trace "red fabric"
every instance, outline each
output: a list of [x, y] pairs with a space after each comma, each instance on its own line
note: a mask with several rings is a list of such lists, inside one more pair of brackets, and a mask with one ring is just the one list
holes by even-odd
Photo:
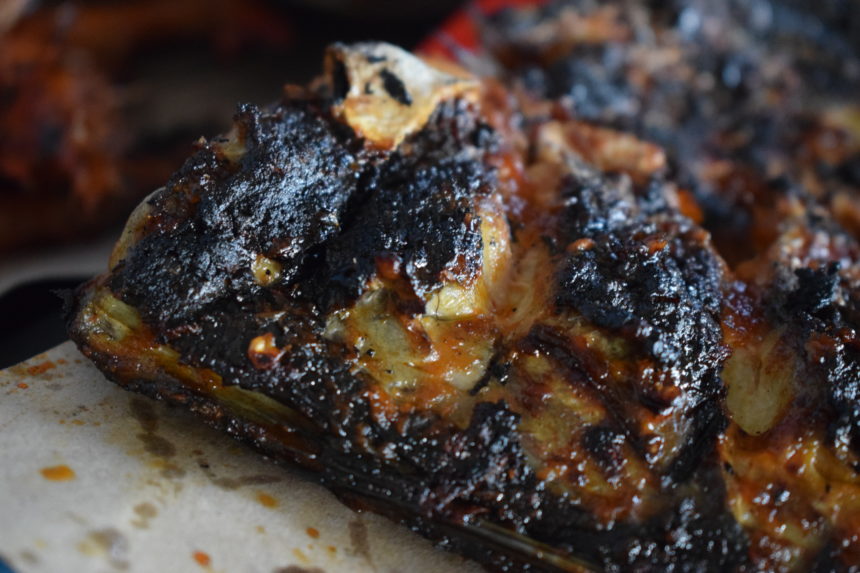
[[442, 27], [422, 42], [415, 51], [421, 55], [441, 57], [456, 60], [456, 49], [463, 49], [474, 51], [478, 44], [478, 30], [470, 15], [470, 10], [477, 10], [483, 14], [491, 14], [507, 7], [538, 5], [543, 3], [547, 0], [473, 0], [464, 8], [458, 11], [445, 22]]

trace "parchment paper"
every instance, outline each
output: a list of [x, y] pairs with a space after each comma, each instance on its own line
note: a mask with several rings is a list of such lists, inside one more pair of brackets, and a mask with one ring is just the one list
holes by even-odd
[[0, 557], [17, 572], [213, 572], [308, 573], [357, 571], [419, 573], [480, 572], [478, 565], [433, 547], [430, 542], [377, 515], [353, 512], [320, 486], [298, 472], [275, 465], [258, 454], [206, 426], [190, 414], [124, 391], [110, 383], [68, 342], [21, 364], [0, 372]]

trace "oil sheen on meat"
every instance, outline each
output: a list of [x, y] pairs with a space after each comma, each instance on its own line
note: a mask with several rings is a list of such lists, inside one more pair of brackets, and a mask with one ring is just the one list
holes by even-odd
[[860, 318], [856, 240], [820, 205], [799, 203], [774, 240], [745, 268], [728, 265], [697, 218], [698, 200], [674, 178], [672, 149], [564, 110], [541, 95], [472, 77], [450, 64], [428, 63], [384, 43], [330, 47], [323, 76], [306, 88], [288, 87], [281, 101], [268, 109], [240, 106], [229, 135], [206, 142], [167, 183], [137, 208], [113, 253], [109, 271], [78, 289], [68, 316], [71, 336], [108, 377], [126, 388], [184, 407], [280, 461], [300, 463], [346, 501], [400, 520], [442, 544], [498, 570], [674, 570], [837, 569], [860, 565], [860, 485], [858, 479], [860, 352], [854, 330]]

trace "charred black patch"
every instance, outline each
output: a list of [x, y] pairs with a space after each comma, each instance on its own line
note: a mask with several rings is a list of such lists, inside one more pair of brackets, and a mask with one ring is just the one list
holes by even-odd
[[[678, 363], [702, 354], [716, 356], [721, 338], [717, 315], [721, 298], [719, 273], [716, 261], [700, 246], [684, 244], [654, 227], [644, 227], [638, 241], [634, 230], [624, 234], [610, 234], [596, 238], [594, 247], [569, 255], [559, 274], [559, 289], [555, 300], [560, 308], [574, 309], [596, 324], [642, 343], [651, 355], [666, 364]], [[665, 246], [652, 253], [651, 241]]]
[[383, 86], [390, 97], [402, 104], [408, 106], [412, 104], [412, 98], [402, 80], [397, 76], [386, 68], [379, 72], [383, 82]]
[[419, 295], [439, 284], [442, 272], [465, 282], [480, 268], [481, 240], [478, 227], [481, 221], [474, 208], [474, 195], [482, 191], [483, 168], [473, 163], [449, 162], [412, 170], [396, 159], [391, 164], [383, 166], [374, 189], [353, 215], [342, 233], [328, 244], [325, 253], [325, 276], [349, 297], [355, 296], [377, 269], [377, 258], [388, 254], [397, 262]]
[[860, 187], [860, 152], [839, 165], [837, 172], [837, 176], [848, 184], [856, 187]]
[[[480, 159], [494, 150], [495, 136], [462, 102], [452, 102], [439, 107], [426, 128], [408, 139], [409, 154], [395, 153], [363, 172], [359, 190], [344, 217], [339, 234], [321, 246], [317, 253], [322, 262], [311, 281], [320, 286], [316, 299], [323, 308], [344, 304], [359, 294], [369, 277], [376, 273], [378, 264], [383, 257], [409, 280], [415, 293], [419, 296], [440, 285], [443, 278], [469, 284], [481, 267], [482, 250], [477, 203], [496, 189], [495, 171]], [[475, 143], [477, 133], [483, 133]]]
[[[635, 10], [622, 1], [598, 2], [574, 0], [555, 0], [537, 10], [503, 10], [484, 25], [484, 42], [507, 73], [508, 80], [524, 86], [534, 94], [556, 101], [578, 118], [634, 133], [665, 147], [674, 176], [695, 193], [705, 215], [704, 225], [714, 234], [721, 253], [734, 265], [765, 249], [751, 226], [768, 223], [758, 219], [780, 193], [779, 187], [768, 184], [775, 156], [785, 159], [780, 174], [802, 184], [804, 163], [793, 160], [809, 129], [809, 114], [805, 101], [830, 101], [837, 106], [860, 87], [860, 47], [856, 40], [860, 20], [844, 1], [832, 1], [820, 6], [803, 0], [782, 0], [763, 3], [728, 1], [700, 3], [689, 0], [636, 3]], [[590, 42], [572, 42], [544, 33], [565, 14], [597, 19], [605, 8], [618, 10], [609, 26], [616, 32]], [[717, 177], [700, 166], [713, 158], [731, 162], [739, 176]], [[844, 166], [820, 177], [825, 187], [834, 188], [854, 177]], [[661, 60], [666, 49], [678, 57], [672, 64]], [[779, 94], [779, 105], [770, 104], [764, 94]], [[813, 198], [826, 206], [829, 196], [825, 193]], [[780, 77], [769, 74], [775, 64], [784, 72]], [[648, 61], [663, 61], [668, 64], [649, 69]], [[717, 39], [736, 35], [730, 44]]]
[[578, 116], [593, 121], [600, 121], [616, 127], [623, 127], [633, 125], [640, 108], [640, 100], [644, 97], [626, 80], [624, 51], [621, 46], [605, 45], [601, 46], [588, 46], [577, 48], [566, 57], [558, 60], [547, 67], [532, 67], [524, 72], [523, 79], [527, 86], [554, 99], [565, 97]]
[[722, 298], [722, 268], [719, 260], [705, 242], [705, 236], [683, 218], [668, 219], [665, 214], [649, 216], [642, 212], [632, 190], [625, 190], [605, 179], [588, 174], [566, 184], [567, 209], [561, 226], [569, 241], [584, 237], [592, 240], [592, 247], [568, 254], [557, 276], [556, 303], [560, 309], [573, 309], [597, 325], [642, 343], [649, 353], [664, 364], [700, 362], [696, 369], [700, 376], [707, 370], [714, 370], [708, 363], [720, 356], [719, 310]]
[[640, 209], [632, 188], [628, 185], [624, 185], [582, 164], [577, 171], [566, 176], [562, 183], [561, 193], [566, 207], [560, 231], [565, 241], [572, 241], [582, 237], [592, 237], [600, 234], [619, 230], [629, 225], [630, 221], [640, 215]]
[[831, 420], [828, 430], [832, 439], [838, 442], [847, 440], [854, 452], [860, 452], [860, 353], [856, 348], [848, 349], [836, 347], [825, 362], [827, 366], [828, 398], [829, 405], [834, 409], [836, 416]]
[[279, 107], [267, 113], [250, 106], [243, 107], [235, 119], [244, 134], [245, 153], [234, 167], [218, 157], [212, 148], [203, 149], [193, 156], [154, 201], [155, 209], [168, 221], [175, 201], [184, 202], [179, 217], [140, 240], [115, 274], [111, 286], [122, 299], [138, 308], [145, 317], [158, 323], [182, 324], [206, 305], [224, 297], [255, 290], [251, 264], [257, 254], [264, 254], [282, 264], [285, 284], [294, 277], [308, 249], [334, 234], [344, 205], [357, 186], [353, 165], [358, 161], [338, 127], [299, 104]]
[[334, 68], [332, 75], [332, 97], [335, 102], [341, 102], [346, 96], [350, 89], [350, 85], [345, 66], [343, 62], [336, 58], [333, 63]]
[[671, 563], [674, 570], [685, 572], [715, 572], [742, 570], [749, 566], [747, 554], [750, 542], [742, 528], [725, 508], [725, 490], [715, 467], [706, 464], [696, 472], [692, 493], [680, 498], [671, 510], [646, 522], [642, 527], [651, 534], [638, 535], [625, 539], [622, 535], [617, 543], [602, 548], [610, 570], [642, 570], [665, 569]]
[[797, 278], [797, 287], [790, 294], [787, 301], [788, 305], [799, 311], [814, 314], [833, 304], [837, 289], [839, 279], [838, 275], [839, 265], [835, 263], [821, 269], [801, 268], [794, 271]]
[[832, 254], [825, 250], [811, 252], [804, 266], [798, 267], [797, 260], [804, 260], [793, 249], [796, 245], [780, 249], [772, 262], [775, 271], [762, 296], [769, 320], [786, 331], [785, 337], [805, 366], [805, 378], [799, 387], [803, 397], [797, 406], [804, 408], [806, 415], [821, 422], [833, 444], [846, 443], [856, 452], [860, 452], [860, 345], [855, 334], [860, 330], [860, 289], [852, 269], [860, 259], [860, 245], [831, 220], [813, 210], [799, 221], [801, 231], [809, 236], [827, 236], [830, 248], [842, 250], [851, 264], [846, 267], [842, 262], [831, 260]]
[[622, 468], [626, 462], [621, 449], [625, 439], [624, 434], [603, 426], [592, 426], [585, 433], [582, 439], [582, 446], [598, 463], [607, 474], [612, 475], [617, 474]]

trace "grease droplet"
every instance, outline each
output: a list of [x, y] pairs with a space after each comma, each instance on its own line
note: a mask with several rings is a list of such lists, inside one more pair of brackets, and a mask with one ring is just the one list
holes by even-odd
[[137, 436], [144, 445], [146, 451], [155, 456], [164, 458], [173, 457], [176, 453], [176, 449], [174, 445], [163, 437], [149, 433], [142, 433]]
[[156, 431], [158, 427], [158, 417], [152, 404], [145, 400], [136, 397], [129, 400], [129, 405], [132, 416], [137, 420], [143, 430], [147, 433], [152, 433]]
[[366, 526], [360, 519], [354, 519], [348, 523], [348, 527], [353, 554], [363, 556], [372, 567], [374, 565], [372, 560], [368, 534]]
[[138, 519], [132, 520], [131, 524], [136, 527], [141, 529], [145, 529], [149, 527], [149, 520], [157, 516], [158, 512], [156, 507], [153, 504], [146, 502], [137, 505], [133, 508], [135, 513], [138, 517]]
[[29, 385], [27, 383], [21, 382], [22, 383], [18, 383], [17, 386], [20, 389], [25, 389], [29, 388]]
[[207, 553], [200, 551], [195, 551], [192, 555], [194, 559], [200, 566], [204, 567], [208, 567], [211, 562], [211, 558]]
[[289, 566], [276, 569], [272, 573], [324, 573], [322, 569], [316, 568], [306, 568], [296, 565], [289, 565]]
[[278, 500], [272, 496], [263, 492], [257, 492], [257, 499], [260, 504], [266, 507], [273, 508], [278, 506]]
[[31, 551], [25, 550], [20, 553], [21, 559], [25, 562], [31, 565], [36, 565], [39, 561], [35, 554]]
[[312, 527], [308, 527], [306, 531], [306, 532], [310, 537], [315, 539], [319, 538], [320, 534], [320, 533], [317, 529]]
[[55, 367], [56, 366], [52, 361], [48, 360], [39, 364], [31, 366], [27, 368], [27, 373], [31, 375], [37, 375], [42, 374]]
[[85, 555], [96, 557], [100, 556], [106, 558], [110, 564], [115, 569], [126, 570], [130, 567], [127, 559], [129, 548], [128, 540], [121, 532], [113, 528], [107, 528], [89, 532], [87, 538], [78, 545], [78, 549]]
[[57, 466], [47, 467], [41, 469], [40, 472], [45, 479], [52, 481], [67, 481], [75, 479], [76, 475], [74, 471], [69, 467], [65, 465], [61, 465]]
[[134, 511], [140, 516], [146, 519], [154, 518], [157, 514], [157, 510], [155, 506], [150, 503], [145, 502], [138, 505], [134, 507]]
[[305, 564], [309, 564], [310, 560], [305, 553], [300, 550], [302, 549], [295, 548], [292, 552], [295, 557], [301, 562]]

